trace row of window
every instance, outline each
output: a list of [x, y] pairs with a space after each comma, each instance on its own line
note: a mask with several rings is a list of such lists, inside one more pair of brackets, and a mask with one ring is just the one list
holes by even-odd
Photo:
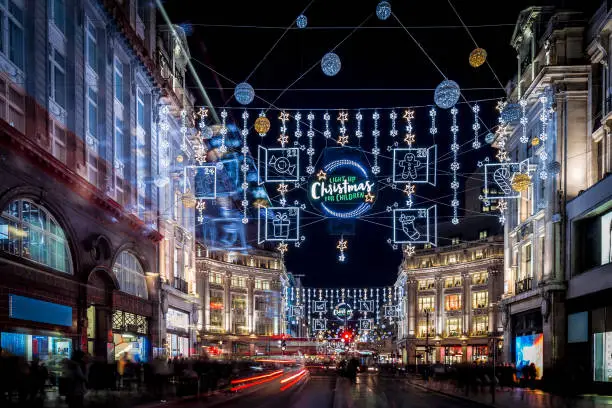
[[[246, 288], [247, 286], [247, 278], [243, 276], [231, 276], [231, 287]], [[224, 281], [224, 275], [219, 273], [213, 273], [215, 272], [209, 274], [209, 283], [219, 285], [223, 285]], [[255, 284], [254, 286], [256, 290], [270, 290], [270, 281], [261, 279], [255, 279]]]
[[[449, 294], [444, 296], [444, 305], [446, 311], [456, 311], [462, 309], [462, 294]], [[482, 309], [488, 307], [488, 291], [472, 292], [472, 309]], [[419, 296], [417, 299], [417, 308], [419, 312], [423, 312], [428, 311], [433, 312], [435, 309], [435, 296]]]
[[[461, 276], [457, 275], [456, 276], [452, 276], [444, 278], [444, 288], [450, 288], [461, 287], [463, 284], [463, 280]], [[488, 281], [488, 272], [479, 272], [471, 274], [471, 285], [477, 285], [486, 284]], [[435, 279], [431, 278], [431, 279], [418, 280], [418, 290], [431, 290], [436, 288]]]
[[[450, 337], [459, 337], [462, 333], [462, 319], [458, 317], [450, 317], [445, 320], [445, 325], [443, 331], [444, 335]], [[484, 315], [485, 316], [474, 316], [472, 319], [472, 335], [477, 336], [483, 336], [489, 334], [489, 321], [488, 316]], [[428, 323], [425, 319], [418, 322], [417, 331], [417, 337], [427, 337], [427, 335], [432, 336], [436, 336], [435, 321], [431, 320]]]

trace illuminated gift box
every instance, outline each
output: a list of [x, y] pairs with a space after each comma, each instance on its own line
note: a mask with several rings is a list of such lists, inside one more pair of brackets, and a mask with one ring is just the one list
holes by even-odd
[[289, 234], [289, 229], [290, 221], [286, 212], [281, 214], [277, 213], [272, 221], [273, 226], [274, 230], [274, 238], [288, 238]]

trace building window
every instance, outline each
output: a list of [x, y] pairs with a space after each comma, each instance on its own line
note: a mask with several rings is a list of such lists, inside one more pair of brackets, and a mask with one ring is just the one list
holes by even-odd
[[430, 249], [432, 248], [432, 244], [430, 243], [425, 243], [424, 245], [424, 249]]
[[483, 259], [484, 257], [484, 253], [482, 249], [478, 249], [472, 253], [473, 255], [473, 259]]
[[456, 311], [461, 310], [462, 305], [461, 302], [461, 295], [459, 294], [450, 294], [445, 296], [445, 310], [448, 311]]
[[451, 240], [451, 245], [456, 245], [460, 243], [460, 238], [458, 237], [452, 237]]
[[86, 39], [85, 46], [86, 60], [89, 67], [95, 72], [97, 69], [97, 40], [96, 27], [89, 18], [86, 18]]
[[419, 297], [418, 298], [418, 311], [421, 312], [429, 311], [431, 312], [435, 310], [435, 303], [434, 296], [421, 296]]
[[87, 87], [87, 131], [88, 135], [96, 139], [97, 139], [97, 129], [98, 109], [97, 92], [91, 87]]
[[222, 329], [223, 322], [224, 302], [223, 292], [216, 290], [210, 290], [210, 301], [209, 305], [210, 313], [210, 323], [211, 329], [216, 330]]
[[115, 164], [115, 172], [116, 176], [122, 179], [124, 178], [124, 163], [125, 159], [124, 154], [124, 147], [125, 143], [124, 136], [124, 123], [119, 117], [115, 117], [114, 132], [114, 142], [115, 150], [114, 154]]
[[472, 276], [472, 284], [475, 285], [480, 285], [487, 284], [488, 282], [488, 273], [486, 272], [477, 272], [479, 273], [474, 273]]
[[488, 230], [482, 230], [480, 231], [479, 232], [479, 239], [482, 240], [487, 238], [488, 236]]
[[232, 276], [231, 281], [231, 286], [234, 287], [246, 287], [246, 281], [245, 277], [239, 276]]
[[115, 57], [114, 62], [114, 90], [115, 94], [114, 95], [116, 100], [122, 104], [123, 104], [123, 64], [118, 57]]
[[2, 76], [0, 76], [0, 118], [4, 120], [21, 132], [21, 133], [25, 133], [25, 97], [13, 84]]
[[270, 290], [270, 283], [268, 280], [256, 279], [255, 280], [255, 289], [260, 290]]
[[461, 320], [458, 318], [447, 318], [446, 321], [446, 330], [447, 336], [452, 337], [456, 337], [460, 335], [461, 331]]
[[605, 156], [604, 157], [603, 139], [596, 142], [595, 141], [596, 162], [596, 170], [597, 172], [596, 177], [597, 182], [602, 179], [605, 173], [605, 166], [604, 162]]
[[435, 289], [435, 280], [433, 279], [429, 279], [425, 280], [420, 280], [419, 283], [418, 290], [428, 290]]
[[51, 18], [54, 24], [61, 32], [65, 34], [66, 26], [66, 9], [64, 0], [51, 0], [50, 4], [51, 10]]
[[221, 274], [217, 273], [210, 273], [209, 276], [209, 283], [217, 284], [218, 285], [222, 285], [223, 283], [223, 278]]
[[458, 276], [453, 276], [445, 278], [445, 288], [448, 288], [461, 287], [462, 283], [462, 281], [461, 276], [457, 275]]
[[141, 89], [137, 89], [137, 107], [136, 111], [137, 117], [137, 124], [140, 128], [144, 130], [145, 128], [145, 109], [144, 94], [142, 90]]
[[232, 332], [238, 334], [248, 334], [248, 329], [246, 325], [246, 304], [247, 300], [245, 295], [231, 294], [232, 302], [231, 300], [232, 322]]
[[486, 291], [480, 291], [476, 292], [472, 292], [472, 308], [475, 309], [482, 309], [487, 307], [488, 303], [488, 292]]
[[532, 264], [532, 247], [531, 243], [523, 245], [523, 255], [522, 253], [523, 264], [521, 270], [521, 279], [529, 278], [533, 277]]
[[449, 264], [453, 264], [457, 262], [457, 256], [456, 254], [452, 254], [448, 256], [448, 262]]
[[489, 329], [488, 320], [488, 316], [484, 315], [482, 316], [474, 316], [473, 319], [473, 335], [478, 336], [483, 336], [488, 335]]
[[0, 216], [0, 250], [7, 253], [39, 263], [61, 272], [72, 274], [71, 256], [68, 243], [63, 230], [51, 214], [45, 209], [25, 199], [14, 200], [5, 208]]
[[24, 34], [23, 23], [24, 19], [23, 0], [8, 0], [8, 5], [6, 0], [0, 1], [0, 51], [6, 55], [12, 63], [22, 70], [24, 69]]
[[148, 299], [148, 294], [146, 286], [146, 281], [143, 269], [135, 255], [128, 251], [122, 251], [118, 256], [113, 266], [113, 272], [115, 275], [119, 284], [119, 289], [122, 291], [144, 299]]
[[52, 152], [53, 156], [65, 164], [67, 159], [66, 154], [66, 130], [57, 123], [53, 121], [50, 125], [50, 130], [52, 142]]
[[431, 337], [435, 336], [435, 326], [433, 321], [431, 319], [428, 324], [427, 320], [421, 320], [418, 322], [417, 331], [417, 336], [422, 338], [427, 337], [427, 333], [429, 332], [429, 336]]
[[51, 98], [60, 106], [65, 109], [66, 107], [66, 64], [65, 57], [57, 50], [52, 47], [50, 57], [51, 85]]

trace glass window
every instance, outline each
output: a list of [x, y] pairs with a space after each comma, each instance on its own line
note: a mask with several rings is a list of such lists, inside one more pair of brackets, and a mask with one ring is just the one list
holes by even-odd
[[461, 287], [462, 283], [462, 281], [461, 276], [456, 275], [458, 276], [453, 276], [445, 278], [445, 288], [448, 288]]
[[209, 282], [211, 283], [220, 285], [223, 284], [223, 278], [221, 274], [217, 273], [210, 273], [209, 276]]
[[479, 291], [477, 292], [473, 292], [472, 295], [472, 308], [475, 309], [479, 309], [486, 308], [488, 305], [488, 291]]
[[168, 311], [166, 315], [166, 327], [170, 329], [178, 329], [189, 330], [189, 313], [185, 312], [172, 308], [168, 308]]
[[421, 312], [427, 311], [427, 310], [431, 312], [435, 310], [435, 306], [434, 296], [422, 296], [418, 297], [418, 310]]
[[51, 9], [52, 19], [56, 27], [63, 33], [65, 33], [66, 25], [66, 9], [64, 0], [51, 0]]
[[223, 292], [218, 290], [210, 290], [210, 301], [209, 305], [210, 313], [210, 327], [219, 329], [222, 328], [223, 321], [224, 301]]
[[486, 239], [488, 236], [488, 230], [483, 230], [479, 231], [479, 239]]
[[42, 363], [43, 361], [50, 372], [62, 371], [62, 361], [71, 356], [72, 348], [72, 340], [68, 338], [56, 337], [52, 337], [19, 333], [2, 332], [0, 335], [0, 343], [3, 350], [11, 355], [22, 357], [29, 361], [37, 357]]
[[86, 20], [86, 41], [85, 45], [86, 55], [86, 60], [90, 68], [96, 71], [97, 69], [97, 51], [96, 53], [97, 45], [97, 40], [96, 27], [88, 17]]
[[135, 255], [128, 251], [122, 251], [118, 256], [113, 266], [113, 271], [119, 283], [119, 289], [124, 292], [146, 299], [148, 298], [145, 275], [141, 265]]
[[115, 99], [123, 104], [123, 64], [119, 58], [115, 57], [114, 62], [114, 83]]
[[97, 94], [92, 87], [88, 87], [87, 98], [87, 112], [88, 110], [87, 119], [87, 130], [89, 135], [97, 139], [97, 121], [98, 113]]
[[451, 240], [451, 244], [454, 245], [459, 244], [460, 242], [460, 238], [458, 237], [452, 237]]
[[145, 129], [145, 109], [144, 94], [142, 90], [138, 89], [137, 92], [137, 123], [140, 128]]
[[239, 276], [232, 276], [231, 281], [231, 286], [236, 287], [246, 287], [246, 281], [245, 277]]
[[125, 159], [124, 154], [124, 123], [119, 117], [115, 117], [115, 124], [114, 128], [115, 138], [115, 165], [116, 175], [121, 178], [125, 177], [123, 173], [124, 167], [123, 163]]
[[429, 332], [429, 336], [433, 337], [434, 335], [435, 337], [435, 326], [433, 320], [430, 319], [429, 323], [425, 320], [420, 320], [417, 327], [417, 336], [420, 337], [427, 337], [427, 333]]
[[232, 300], [231, 304], [232, 316], [232, 332], [238, 334], [247, 334], [248, 332], [246, 325], [246, 295], [240, 295], [232, 294], [231, 296]]
[[255, 279], [255, 289], [260, 290], [270, 290], [270, 281], [266, 280], [259, 279]]
[[50, 62], [51, 80], [52, 84], [51, 89], [51, 95], [53, 100], [59, 105], [64, 108], [66, 108], [66, 66], [65, 57], [56, 50], [54, 49], [50, 56]]
[[8, 8], [6, 0], [0, 2], [0, 28], [2, 29], [0, 37], [0, 51], [4, 53], [19, 69], [24, 69], [24, 31], [23, 26], [24, 14], [23, 7], [13, 0], [8, 0]]
[[445, 296], [445, 310], [448, 311], [456, 311], [461, 310], [462, 305], [461, 302], [461, 295], [459, 294], [450, 294]]
[[484, 315], [482, 316], [474, 316], [473, 319], [473, 335], [479, 336], [483, 336], [488, 334], [489, 330], [488, 323], [488, 316]]
[[461, 319], [459, 318], [447, 318], [446, 321], [446, 328], [447, 336], [452, 337], [456, 337], [460, 335], [461, 333]]
[[472, 274], [472, 284], [475, 285], [479, 285], [486, 284], [488, 281], [488, 273], [486, 272], [481, 272], [477, 273]]
[[435, 280], [433, 279], [428, 279], [426, 280], [420, 280], [419, 283], [418, 289], [421, 290], [428, 290], [435, 289]]
[[43, 208], [26, 199], [14, 201], [5, 209], [0, 217], [0, 250], [42, 264], [59, 271], [67, 273], [72, 273], [71, 257], [69, 247], [63, 231], [55, 219]]

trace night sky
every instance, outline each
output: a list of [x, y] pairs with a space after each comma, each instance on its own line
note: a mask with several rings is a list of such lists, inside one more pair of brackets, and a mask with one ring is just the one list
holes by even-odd
[[[234, 84], [243, 81], [252, 73], [248, 81], [265, 101], [290, 110], [324, 109], [363, 109], [431, 105], [433, 101], [433, 90], [444, 78], [392, 15], [387, 21], [380, 21], [375, 14], [377, 0], [224, 1], [166, 0], [164, 5], [172, 21], [186, 27], [192, 60], [214, 106], [239, 106], [232, 97]], [[356, 220], [356, 236], [348, 237], [349, 247], [345, 264], [337, 262], [336, 237], [328, 234], [325, 222], [319, 222], [303, 230], [306, 239], [299, 249], [290, 246], [286, 259], [288, 271], [305, 275], [304, 284], [315, 287], [355, 287], [391, 285], [395, 279], [402, 254], [400, 250], [394, 251], [386, 241], [390, 234], [390, 217], [384, 211], [386, 206], [402, 199], [400, 191], [384, 190], [367, 220]], [[504, 92], [487, 64], [475, 69], [468, 64], [468, 55], [476, 46], [446, 0], [416, 1], [390, 1], [395, 15], [421, 45], [444, 74], [461, 86], [463, 96], [469, 101], [504, 97]], [[489, 63], [504, 87], [516, 72], [516, 55], [509, 43], [519, 11], [531, 5], [554, 5], [584, 12], [587, 21], [599, 5], [600, 1], [548, 1], [544, 2], [517, 0], [509, 2], [454, 0], [453, 4], [479, 46], [487, 50]], [[418, 190], [418, 200], [423, 203], [438, 202], [440, 226], [449, 220], [450, 178], [448, 174], [450, 137], [448, 112], [439, 110], [439, 132], [435, 141], [439, 147], [439, 164], [438, 187]], [[467, 143], [460, 154], [462, 186], [464, 175], [477, 170], [476, 161], [494, 156], [487, 147], [473, 152]], [[342, 69], [338, 75], [329, 78], [323, 74], [318, 63], [323, 55], [342, 42], [335, 52], [341, 57]], [[465, 104], [459, 107], [459, 145], [473, 139], [473, 114]], [[417, 142], [430, 141], [428, 108], [415, 109]], [[278, 122], [270, 111], [273, 129], [263, 141], [252, 132], [249, 141], [251, 152], [256, 152], [257, 143], [277, 148]], [[252, 74], [254, 69], [286, 29], [307, 6], [308, 28], [300, 30], [293, 26]], [[480, 102], [481, 118], [490, 128], [496, 124], [495, 100]], [[381, 135], [381, 154], [385, 154], [389, 136], [384, 131]], [[289, 194], [289, 201], [296, 199], [307, 202], [304, 191]], [[364, 149], [371, 150], [371, 137], [368, 133], [361, 144]], [[256, 99], [250, 107], [269, 108], [264, 101]], [[315, 64], [317, 65], [281, 95], [282, 91]], [[315, 145], [318, 153], [325, 144], [319, 134]], [[390, 171], [390, 160], [382, 160], [383, 173]], [[235, 122], [240, 121], [240, 111], [233, 112]], [[203, 103], [198, 91], [192, 89], [199, 103]], [[382, 91], [356, 90], [363, 88], [386, 89]], [[442, 236], [439, 245], [448, 244]], [[332, 119], [332, 124], [336, 129], [339, 123]], [[334, 120], [337, 111], [329, 111]], [[271, 196], [276, 192], [268, 187]]]

